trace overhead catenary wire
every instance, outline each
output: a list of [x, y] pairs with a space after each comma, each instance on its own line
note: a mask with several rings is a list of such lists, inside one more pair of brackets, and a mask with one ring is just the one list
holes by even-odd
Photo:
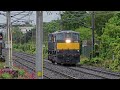
[[11, 17], [14, 17], [21, 14], [22, 13], [26, 12], [25, 11], [21, 11], [23, 12], [20, 12], [14, 15], [11, 15]]
[[30, 13], [27, 14], [21, 17], [16, 20], [15, 20], [10, 23], [18, 22], [16, 21], [20, 20], [25, 17], [29, 15]]

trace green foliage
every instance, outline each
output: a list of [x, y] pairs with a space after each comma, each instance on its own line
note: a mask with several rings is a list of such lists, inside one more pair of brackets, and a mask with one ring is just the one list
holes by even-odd
[[1, 76], [1, 78], [6, 79], [11, 79], [12, 77], [13, 76], [8, 73], [3, 73]]
[[85, 21], [84, 18], [87, 14], [86, 11], [66, 11], [62, 14], [61, 15], [62, 20], [61, 18], [61, 20], [62, 28], [66, 30], [73, 30], [80, 27], [81, 26], [83, 26]]
[[108, 69], [112, 70], [113, 71], [120, 71], [120, 61], [118, 60], [104, 60], [103, 64], [101, 65]]
[[120, 42], [115, 48], [113, 51], [114, 54], [116, 59], [119, 60], [120, 60]]
[[97, 64], [102, 62], [104, 60], [99, 57], [95, 57], [94, 59], [93, 57], [90, 61], [91, 64]]
[[83, 27], [81, 27], [75, 30], [75, 31], [80, 33], [80, 40], [82, 41], [83, 40], [87, 40], [91, 38], [91, 29]]
[[103, 61], [103, 59], [99, 57], [94, 57], [96, 58], [92, 58], [91, 60], [87, 58], [81, 60], [80, 63], [80, 64], [91, 65], [101, 64]]
[[107, 57], [105, 58], [111, 59], [114, 54], [115, 58], [115, 59], [120, 60], [120, 43], [119, 45], [120, 39], [120, 13], [119, 13], [115, 15], [113, 15], [115, 16], [110, 19], [109, 20], [108, 24], [107, 22], [105, 28], [103, 28], [104, 33], [103, 34], [101, 37], [101, 47], [100, 45], [102, 57]]
[[90, 54], [90, 59], [95, 58], [93, 57], [98, 57], [99, 55], [99, 51], [97, 50], [93, 50], [95, 51], [91, 51]]
[[56, 31], [60, 30], [60, 20], [54, 20], [50, 22], [44, 22], [43, 25], [43, 35], [44, 33], [43, 38], [44, 42], [46, 42], [48, 39], [48, 34]]
[[20, 30], [19, 27], [16, 27], [12, 28], [12, 34], [13, 34], [12, 38], [15, 44], [16, 43], [17, 43], [21, 41], [21, 36], [22, 38], [23, 34]]
[[4, 62], [0, 62], [0, 69], [4, 68], [5, 63]]
[[50, 22], [44, 22], [43, 24], [43, 28], [44, 32], [46, 32], [50, 33], [54, 32], [58, 30], [60, 30], [60, 21], [58, 20], [54, 20]]
[[102, 28], [104, 28], [106, 23], [107, 23], [110, 18], [114, 16], [115, 12], [116, 11], [96, 11], [95, 14], [95, 27], [96, 33], [99, 37], [100, 36], [103, 34]]
[[85, 59], [87, 60], [80, 61], [81, 66], [82, 65], [87, 64], [85, 65], [90, 65], [90, 63], [89, 59]]
[[[107, 23], [110, 18], [113, 17], [116, 12], [114, 11], [95, 11], [95, 32], [97, 36], [96, 38], [97, 38], [103, 34], [103, 32], [102, 28], [104, 28], [106, 23]], [[82, 25], [82, 26], [90, 28], [92, 24], [91, 25], [92, 21], [91, 23], [92, 18], [91, 17], [91, 13], [87, 14], [89, 15], [85, 15], [84, 20], [84, 25]]]
[[34, 44], [31, 42], [23, 44], [13, 44], [13, 49], [18, 51], [30, 53], [28, 54], [35, 54], [36, 50], [36, 48], [35, 44]]
[[89, 59], [81, 55], [80, 58], [80, 62], [81, 66], [83, 64], [88, 64], [89, 63]]
[[113, 63], [109, 65], [109, 69], [113, 70], [114, 71], [118, 71], [118, 67], [120, 64], [120, 60], [115, 60], [111, 62]]
[[18, 72], [18, 73], [20, 76], [24, 76], [25, 75], [25, 71], [23, 69], [19, 69]]
[[[36, 52], [36, 45], [34, 43], [30, 42], [23, 44], [13, 44], [13, 49], [19, 52], [25, 52], [31, 54], [35, 54]], [[44, 43], [45, 47], [43, 49], [43, 58], [47, 58], [48, 53], [47, 50], [48, 52], [48, 47], [47, 42]]]

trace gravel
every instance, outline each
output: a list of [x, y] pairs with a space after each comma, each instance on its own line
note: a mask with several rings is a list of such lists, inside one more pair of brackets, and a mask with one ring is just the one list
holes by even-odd
[[106, 69], [102, 67], [98, 67], [92, 66], [82, 65], [84, 66], [80, 66], [80, 67], [92, 69], [99, 71], [105, 72], [113, 74], [120, 75], [120, 72], [114, 72], [110, 70]]
[[[54, 64], [53, 64], [47, 60], [48, 61], [44, 60], [44, 67], [47, 67], [45, 68], [44, 69], [44, 75], [47, 76], [43, 78], [47, 79], [45, 78], [49, 79], [47, 78], [56, 79], [69, 79], [67, 78], [71, 76], [71, 77], [75, 77], [77, 79], [106, 79], [102, 77], [105, 77], [111, 79], [119, 79], [120, 77], [118, 76], [114, 76], [110, 74], [101, 73], [104, 72], [108, 73], [116, 74], [120, 75], [120, 73], [116, 73], [106, 70], [102, 68], [99, 68], [90, 66], [70, 67], [62, 66]], [[23, 59], [26, 59], [27, 61], [24, 61], [24, 64], [28, 64], [29, 66], [33, 68], [34, 66], [35, 68], [35, 60], [34, 62], [35, 58], [35, 55], [32, 55], [32, 56], [29, 54], [22, 55], [24, 54], [22, 53], [13, 53], [14, 56], [17, 56], [17, 59], [16, 57], [13, 57], [20, 61], [19, 62], [23, 63]], [[94, 69], [95, 70], [90, 70], [90, 69]], [[102, 71], [100, 72], [96, 72], [98, 71]], [[30, 62], [27, 62], [28, 60]], [[97, 71], [95, 71], [96, 69]], [[50, 69], [47, 69], [48, 68]], [[68, 77], [67, 76], [68, 74]], [[19, 57], [19, 59], [18, 58]]]
[[118, 76], [114, 75], [114, 76], [109, 73], [109, 75], [107, 72], [105, 73], [101, 71], [95, 70], [92, 69], [92, 70], [85, 68], [81, 67], [83, 68], [79, 67], [72, 67], [70, 68], [78, 71], [86, 72], [84, 73], [94, 74], [94, 75], [102, 77], [106, 79], [120, 79], [120, 76]]
[[44, 68], [44, 75], [50, 78], [51, 79], [69, 79], [66, 75], [66, 77], [60, 74], [49, 70]]
[[43, 63], [45, 63], [45, 67], [49, 67], [51, 69], [56, 70], [60, 72], [65, 73], [73, 77], [75, 77], [79, 79], [103, 79], [103, 78], [92, 75], [87, 74], [77, 71], [73, 70], [69, 68], [57, 65], [54, 65], [50, 63], [46, 62]]

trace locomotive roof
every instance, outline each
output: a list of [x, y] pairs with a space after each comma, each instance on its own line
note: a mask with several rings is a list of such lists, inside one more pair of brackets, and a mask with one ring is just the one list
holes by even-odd
[[74, 33], [79, 33], [71, 30], [60, 30], [62, 31], [57, 31], [51, 34], [63, 33], [71, 33], [69, 32]]

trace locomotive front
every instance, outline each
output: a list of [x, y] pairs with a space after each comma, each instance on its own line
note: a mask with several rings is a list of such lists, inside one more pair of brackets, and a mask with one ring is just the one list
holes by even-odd
[[56, 44], [57, 58], [57, 62], [56, 60], [57, 63], [70, 64], [75, 64], [79, 62], [80, 62], [80, 37], [79, 33], [71, 31], [65, 31], [57, 33], [56, 38]]

